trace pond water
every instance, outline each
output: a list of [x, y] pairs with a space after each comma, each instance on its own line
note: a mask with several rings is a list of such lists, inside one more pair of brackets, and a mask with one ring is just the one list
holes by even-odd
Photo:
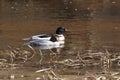
[[[66, 56], [64, 56], [64, 53], [74, 53], [87, 51], [92, 50], [102, 51], [101, 52], [106, 49], [111, 52], [120, 52], [120, 35], [119, 37], [120, 31], [120, 11], [120, 7], [118, 3], [119, 1], [117, 0], [112, 2], [108, 0], [103, 1], [98, 0], [94, 1], [94, 0], [89, 1], [77, 0], [50, 0], [52, 1], [46, 0], [26, 0], [20, 1], [16, 0], [0, 0], [1, 1], [0, 6], [0, 50], [4, 50], [8, 48], [8, 46], [16, 47], [20, 47], [21, 46], [26, 42], [21, 39], [34, 35], [46, 33], [55, 33], [55, 31], [58, 26], [63, 26], [70, 30], [71, 31], [64, 34], [66, 38], [65, 45], [65, 47], [61, 49], [61, 53], [60, 60], [66, 58]], [[38, 70], [37, 66], [33, 68], [28, 64], [26, 65], [30, 67], [27, 67], [22, 70], [27, 73], [23, 74], [29, 74], [22, 80], [27, 80], [25, 79], [28, 78], [31, 80], [35, 80], [36, 75], [39, 76], [36, 74], [31, 74], [35, 72], [32, 71]], [[67, 73], [63, 73], [65, 77], [68, 73], [71, 77], [73, 76], [73, 78], [77, 77], [75, 80], [83, 80], [81, 79], [76, 79], [79, 77], [73, 75], [81, 72], [79, 71], [77, 72], [73, 70], [73, 73], [72, 71]], [[44, 49], [42, 52], [46, 54], [51, 52], [49, 50], [45, 51]], [[6, 71], [3, 72], [1, 69], [1, 72], [5, 74], [7, 73], [9, 75], [10, 73]], [[23, 67], [19, 69], [17, 69], [20, 73], [24, 73], [21, 71], [21, 70]], [[15, 75], [19, 74], [18, 72], [14, 71]], [[72, 55], [67, 57], [68, 58], [73, 58]], [[17, 79], [14, 80], [20, 80], [22, 79], [19, 79], [20, 74]], [[49, 61], [50, 60], [49, 56], [47, 56], [48, 60]], [[36, 55], [35, 60], [37, 62], [36, 58], [37, 56]], [[32, 64], [35, 64], [34, 60]], [[33, 77], [28, 77], [32, 75]], [[0, 75], [1, 76], [6, 76], [4, 75]], [[6, 77], [5, 78], [5, 80], [7, 80]], [[96, 70], [97, 72], [97, 69], [93, 69]], [[60, 72], [59, 70], [58, 73]]]

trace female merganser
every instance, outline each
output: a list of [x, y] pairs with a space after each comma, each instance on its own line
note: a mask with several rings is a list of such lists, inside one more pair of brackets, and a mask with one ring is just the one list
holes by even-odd
[[29, 44], [43, 46], [45, 46], [48, 45], [46, 46], [50, 45], [54, 46], [52, 45], [57, 46], [63, 44], [64, 44], [65, 38], [63, 34], [66, 30], [64, 27], [58, 27], [56, 30], [56, 34], [46, 34], [36, 35], [29, 38], [25, 38], [22, 40], [27, 40], [31, 41], [27, 43]]

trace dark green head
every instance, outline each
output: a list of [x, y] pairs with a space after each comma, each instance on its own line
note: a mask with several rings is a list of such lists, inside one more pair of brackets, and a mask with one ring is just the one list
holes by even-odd
[[56, 31], [56, 34], [62, 34], [67, 30], [63, 27], [58, 27]]

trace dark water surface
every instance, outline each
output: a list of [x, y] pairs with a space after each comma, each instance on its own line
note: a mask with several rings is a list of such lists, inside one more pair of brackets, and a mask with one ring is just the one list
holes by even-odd
[[[38, 34], [45, 33], [54, 33], [56, 27], [60, 26], [64, 26], [72, 31], [66, 34], [66, 40], [67, 46], [76, 49], [81, 49], [100, 48], [108, 47], [115, 48], [119, 48], [120, 46], [120, 36], [119, 38], [120, 31], [119, 16], [120, 18], [119, 12], [120, 14], [119, 9], [118, 2], [104, 1], [98, 2], [100, 1], [85, 1], [79, 0], [81, 1], [63, 0], [59, 1], [57, 0], [47, 1], [49, 0], [43, 1], [45, 0], [35, 0], [15, 1], [1, 0], [0, 17], [0, 42], [0, 48], [2, 49], [6, 48], [7, 45], [14, 46], [18, 46], [23, 44], [22, 38], [27, 37]], [[107, 5], [105, 7], [104, 3], [105, 4]]]
[[102, 50], [107, 49], [110, 51], [120, 51], [120, 11], [119, 0], [114, 1], [108, 0], [80, 0], [0, 0], [0, 49], [7, 49], [7, 46], [18, 47], [23, 45], [25, 41], [22, 41], [23, 38], [38, 34], [47, 33], [54, 33], [56, 28], [59, 26], [64, 26], [68, 29], [72, 31], [71, 32], [65, 33], [66, 39], [66, 43], [64, 48], [63, 51], [72, 52], [77, 51], [92, 50], [90, 49], [97, 50]]

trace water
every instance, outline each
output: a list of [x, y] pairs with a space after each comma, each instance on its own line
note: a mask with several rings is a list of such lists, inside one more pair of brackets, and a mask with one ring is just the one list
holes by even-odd
[[[70, 0], [60, 1], [54, 1], [54, 0], [49, 3], [49, 1], [42, 1], [44, 0], [38, 1], [27, 0], [25, 1], [5, 1], [1, 0], [1, 7], [0, 32], [1, 38], [0, 38], [2, 42], [0, 43], [1, 45], [1, 49], [5, 48], [7, 46], [5, 45], [17, 46], [23, 43], [22, 38], [27, 37], [38, 34], [45, 33], [54, 33], [54, 32], [56, 28], [57, 27], [62, 25], [71, 30], [71, 33], [66, 34], [70, 37], [65, 37], [67, 38], [66, 42], [68, 46], [69, 43], [73, 43], [69, 45], [71, 45], [75, 47], [87, 48], [96, 47], [102, 47], [106, 46], [115, 47], [119, 48], [119, 39], [120, 41], [119, 34], [119, 30], [120, 32], [119, 25], [119, 13], [118, 9], [120, 8], [116, 7], [115, 10], [113, 4], [109, 5], [110, 2], [106, 2], [108, 9], [105, 8], [103, 3], [98, 3], [95, 5], [94, 2], [96, 1], [74, 1]], [[91, 6], [91, 5], [96, 6], [97, 6], [96, 8], [92, 7]], [[114, 14], [113, 15], [112, 10], [114, 10]], [[97, 4], [99, 4], [103, 6], [99, 6]], [[84, 4], [88, 6], [86, 6], [82, 5]], [[78, 43], [80, 45], [75, 45]]]
[[120, 18], [119, 12], [120, 14], [119, 7], [119, 1], [113, 2], [107, 0], [103, 1], [98, 1], [90, 0], [92, 1], [74, 0], [76, 1], [70, 0], [50, 0], [52, 1], [46, 0], [24, 0], [20, 1], [16, 0], [0, 0], [0, 48], [1, 50], [9, 48], [8, 47], [8, 45], [14, 47], [19, 47], [23, 45], [25, 43], [22, 39], [30, 36], [45, 33], [55, 33], [55, 29], [59, 26], [64, 26], [68, 29], [72, 31], [71, 32], [65, 33], [66, 41], [65, 47], [63, 48], [61, 53], [69, 53], [80, 52], [88, 50], [94, 50], [103, 51], [106, 49], [111, 52], [119, 52], [120, 50], [120, 36], [119, 38], [120, 31], [120, 27], [119, 21], [120, 23], [119, 16]]

